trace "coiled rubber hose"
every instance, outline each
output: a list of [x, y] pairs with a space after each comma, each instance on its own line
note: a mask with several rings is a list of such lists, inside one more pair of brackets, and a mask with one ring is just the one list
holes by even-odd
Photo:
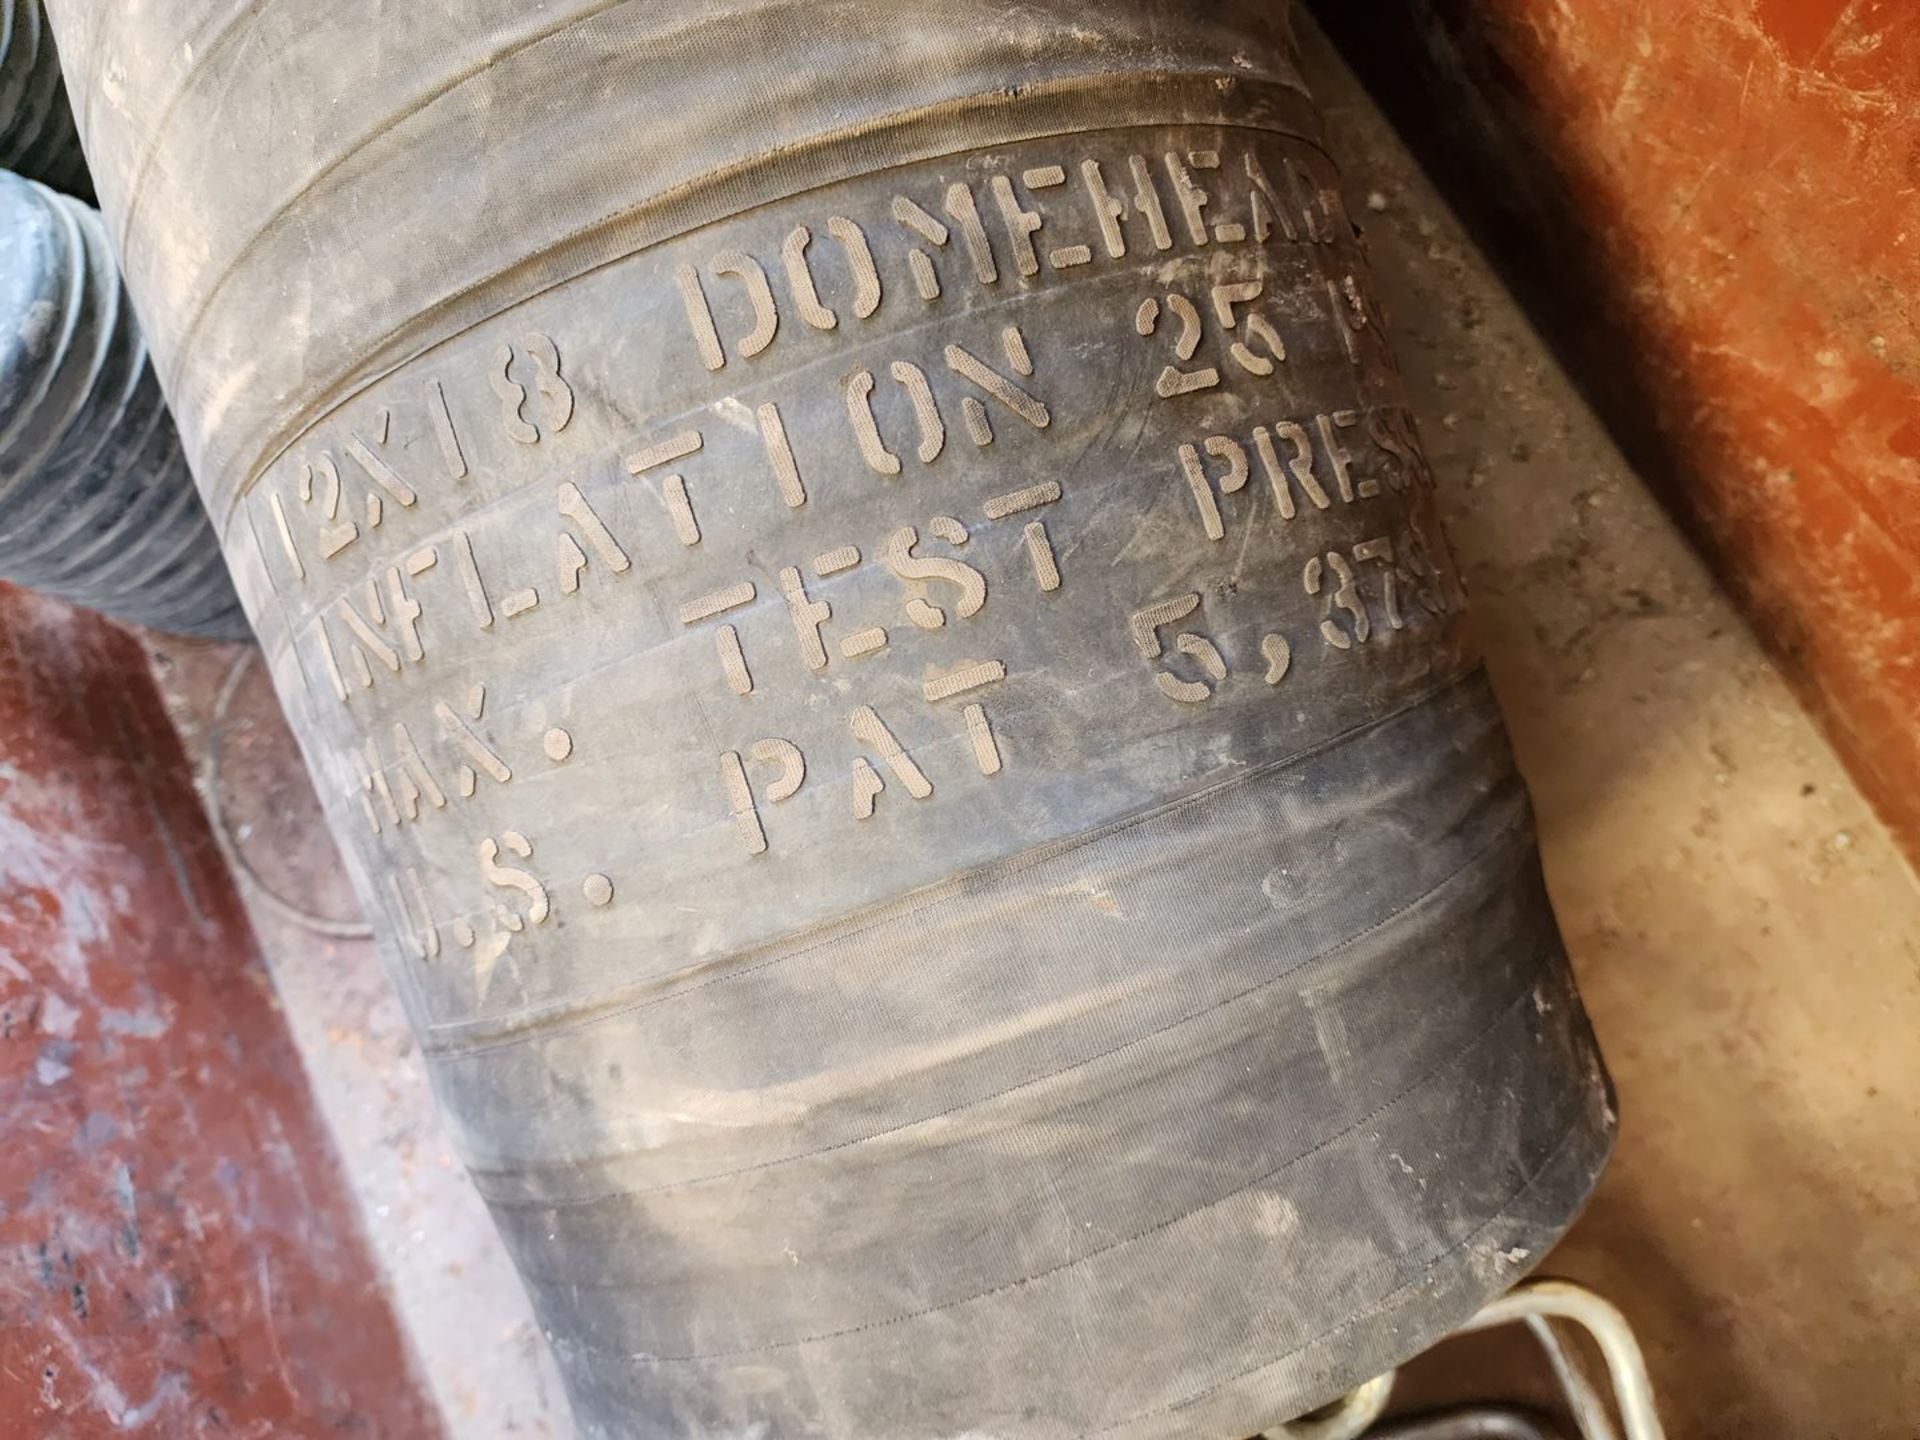
[[100, 216], [84, 204], [14, 175], [0, 173], [0, 579], [41, 590], [87, 607], [163, 630], [219, 638], [243, 638], [249, 633], [112, 260]]
[[64, 85], [59, 57], [40, 0], [0, 0], [0, 168], [42, 182], [61, 192], [87, 200], [93, 199], [91, 183]]
[[1424, 1346], [1533, 1264], [1575, 1214], [1605, 1161], [1613, 1112], [1540, 879], [1529, 813], [1485, 680], [1461, 642], [1459, 586], [1354, 231], [1274, 0], [821, 0], [181, 2], [132, 10], [53, 0], [74, 73], [115, 75], [85, 106], [89, 152], [202, 487], [465, 1154], [532, 1293], [588, 1436], [1242, 1436], [1331, 1399]]

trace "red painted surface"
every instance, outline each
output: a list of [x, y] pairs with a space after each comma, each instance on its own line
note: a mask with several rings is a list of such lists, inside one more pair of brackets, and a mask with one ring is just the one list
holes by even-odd
[[1359, 7], [1329, 0], [1317, 9], [1348, 55], [1460, 200], [1636, 460], [1660, 484], [1817, 712], [1862, 786], [1920, 858], [1920, 332], [1920, 5], [1911, 0], [1405, 0]]
[[0, 585], [0, 1434], [40, 1437], [435, 1437], [441, 1432], [405, 1360], [406, 1350], [357, 1231], [322, 1124], [138, 644], [105, 622]]

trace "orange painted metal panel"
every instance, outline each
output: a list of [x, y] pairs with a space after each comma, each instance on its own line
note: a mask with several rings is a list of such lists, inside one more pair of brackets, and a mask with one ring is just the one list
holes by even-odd
[[167, 1437], [438, 1436], [441, 1427], [410, 1371], [401, 1337], [353, 1220], [334, 1156], [139, 645], [105, 621], [0, 585], [0, 1434], [75, 1439], [132, 1433]]
[[1636, 462], [1663, 490], [1817, 712], [1855, 775], [1914, 855], [1920, 856], [1920, 389], [1920, 4], [1898, 0], [1323, 0], [1320, 19], [1467, 215]]

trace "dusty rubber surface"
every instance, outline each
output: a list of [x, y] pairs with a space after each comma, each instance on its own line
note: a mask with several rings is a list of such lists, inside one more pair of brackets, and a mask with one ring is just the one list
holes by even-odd
[[[1537, 874], [1529, 816], [1488, 694], [1456, 632], [1461, 598], [1360, 254], [1280, 35], [1250, 7], [1130, 6], [1089, 36], [1042, 7], [965, 6], [936, 22], [893, 8], [712, 7], [677, 27], [597, 6], [534, 22], [475, 3], [467, 20], [392, 23], [367, 83], [288, 125], [264, 164], [181, 219], [194, 106], [245, 112], [237, 41], [203, 33], [194, 53], [231, 86], [168, 73], [172, 35], [141, 36], [166, 82], [100, 110], [89, 138], [131, 267], [251, 614], [433, 1064], [442, 1101], [534, 1295], [586, 1433], [605, 1435], [1237, 1435], [1288, 1416], [1393, 1363], [1521, 1273], [1571, 1218], [1605, 1159], [1612, 1113]], [[307, 44], [270, 5], [251, 20], [260, 54]], [[432, 206], [392, 216], [394, 185], [433, 167]], [[62, 7], [63, 43], [87, 51], [94, 21]]]

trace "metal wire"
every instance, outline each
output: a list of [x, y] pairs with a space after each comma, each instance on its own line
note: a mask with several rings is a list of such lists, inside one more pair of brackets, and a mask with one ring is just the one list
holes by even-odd
[[1460, 1407], [1388, 1421], [1367, 1432], [1366, 1440], [1564, 1440], [1562, 1432], [1547, 1418], [1521, 1407], [1488, 1405]]
[[337, 920], [315, 913], [276, 893], [250, 862], [230, 829], [225, 812], [221, 770], [223, 742], [233, 698], [253, 661], [257, 651], [251, 645], [237, 655], [219, 691], [207, 735], [202, 783], [215, 841], [230, 869], [244, 879], [251, 894], [276, 916], [326, 938], [367, 941], [373, 937], [372, 927], [364, 921]]

